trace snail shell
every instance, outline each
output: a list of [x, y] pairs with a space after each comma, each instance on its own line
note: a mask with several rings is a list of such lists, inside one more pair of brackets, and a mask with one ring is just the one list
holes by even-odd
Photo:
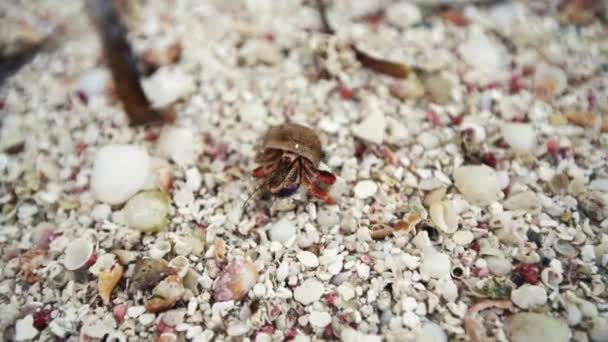
[[292, 152], [305, 158], [311, 161], [316, 168], [320, 162], [321, 156], [321, 143], [319, 137], [312, 129], [298, 124], [289, 123], [270, 128], [265, 135], [261, 146], [263, 150], [266, 149], [274, 149]]

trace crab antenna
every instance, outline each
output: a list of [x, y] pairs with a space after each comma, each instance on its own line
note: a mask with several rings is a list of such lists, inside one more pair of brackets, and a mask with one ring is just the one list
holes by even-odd
[[271, 178], [269, 177], [268, 179], [261, 184], [256, 187], [252, 193], [248, 196], [243, 205], [241, 211], [241, 217], [242, 217], [244, 213], [248, 203], [252, 197], [270, 182]]

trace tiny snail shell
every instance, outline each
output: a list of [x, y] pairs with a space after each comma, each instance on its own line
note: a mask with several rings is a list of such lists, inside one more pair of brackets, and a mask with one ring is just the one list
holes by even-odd
[[184, 278], [187, 273], [189, 269], [189, 260], [184, 256], [180, 255], [172, 259], [169, 263], [169, 267], [170, 267], [176, 270], [177, 272], [178, 277], [183, 278]]
[[149, 252], [150, 257], [157, 259], [161, 259], [167, 254], [171, 251], [171, 243], [165, 240], [160, 240], [155, 243], [151, 248]]
[[468, 278], [470, 272], [468, 268], [463, 266], [457, 265], [452, 268], [450, 272], [451, 276], [455, 279], [459, 279]]
[[127, 340], [125, 336], [122, 332], [118, 331], [114, 331], [108, 335], [105, 341], [108, 342], [126, 342]]

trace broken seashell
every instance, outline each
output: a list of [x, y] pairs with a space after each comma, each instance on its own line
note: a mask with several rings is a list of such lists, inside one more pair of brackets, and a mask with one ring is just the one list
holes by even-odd
[[169, 261], [169, 262], [168, 266], [172, 268], [176, 271], [176, 273], [180, 278], [184, 278], [189, 268], [189, 260], [184, 256], [178, 256]]
[[147, 312], [157, 313], [172, 308], [183, 295], [185, 291], [181, 278], [176, 275], [170, 275], [160, 282], [153, 290], [153, 297], [144, 304]]
[[35, 273], [37, 269], [41, 266], [46, 256], [46, 250], [40, 249], [33, 249], [23, 254], [20, 259], [20, 272], [19, 272], [21, 280], [22, 280], [30, 284], [34, 284], [40, 280], [38, 276]]
[[501, 194], [501, 186], [498, 174], [490, 167], [483, 165], [469, 165], [463, 166], [456, 169], [453, 174], [455, 184], [458, 189], [467, 200], [473, 204], [479, 206], [486, 206], [498, 200]]
[[474, 342], [484, 341], [486, 338], [486, 336], [480, 336], [480, 332], [484, 332], [485, 335], [485, 330], [481, 323], [477, 321], [476, 316], [478, 312], [485, 310], [489, 308], [496, 308], [504, 310], [508, 310], [513, 311], [513, 307], [510, 301], [506, 300], [486, 300], [481, 302], [477, 303], [469, 308], [464, 318], [464, 322], [465, 330], [471, 341]]
[[156, 285], [164, 278], [169, 275], [175, 274], [175, 270], [174, 270], [168, 266], [168, 262], [162, 259], [144, 258], [136, 263], [131, 280], [134, 289], [139, 289], [144, 290], [153, 288]]
[[189, 267], [188, 271], [183, 279], [183, 283], [185, 288], [191, 290], [195, 295], [199, 293], [199, 280], [201, 276], [195, 271]]
[[568, 85], [567, 75], [562, 69], [543, 63], [536, 67], [536, 72], [534, 78], [534, 90], [536, 95], [542, 99], [549, 99], [563, 92]]
[[224, 260], [224, 259], [226, 255], [226, 244], [224, 240], [220, 239], [216, 239], [214, 242], [215, 259], [220, 260]]
[[191, 254], [199, 256], [203, 253], [205, 247], [204, 238], [202, 234], [192, 233], [182, 233], [177, 236], [174, 240], [174, 244], [173, 251], [178, 255], [187, 255]]
[[563, 276], [562, 273], [557, 271], [557, 270], [550, 267], [546, 267], [548, 268], [543, 269], [540, 276], [541, 280], [546, 286], [550, 288], [557, 289], [559, 285], [563, 280]]
[[52, 287], [58, 289], [62, 289], [68, 282], [74, 278], [74, 274], [71, 272], [66, 270], [61, 264], [54, 262], [53, 264], [49, 265], [48, 270], [48, 274], [46, 278], [46, 282]]
[[110, 268], [110, 270], [101, 272], [99, 275], [97, 286], [98, 292], [103, 301], [106, 305], [110, 303], [111, 293], [114, 288], [118, 283], [122, 277], [124, 268], [121, 264], [117, 263]]
[[510, 340], [514, 342], [539, 341], [547, 341], [564, 342], [569, 341], [571, 337], [571, 333], [566, 323], [556, 318], [550, 317], [543, 314], [528, 312], [520, 312], [506, 319], [505, 329]]
[[95, 275], [99, 275], [101, 272], [106, 271], [113, 267], [116, 262], [116, 257], [115, 255], [110, 253], [106, 253], [96, 258], [96, 260], [94, 264], [89, 268], [89, 272]]
[[32, 236], [32, 241], [36, 246], [37, 248], [45, 250], [49, 250], [49, 245], [56, 235], [56, 226], [48, 222], [40, 222], [36, 227]]
[[568, 241], [564, 240], [560, 240], [555, 243], [554, 248], [557, 253], [569, 259], [576, 257], [578, 253], [577, 249]]
[[257, 281], [259, 275], [255, 264], [249, 260], [238, 259], [230, 263], [218, 277], [213, 286], [213, 295], [215, 300], [221, 302], [231, 300], [237, 301], [243, 298], [254, 285]]
[[383, 239], [387, 237], [392, 233], [393, 229], [392, 227], [386, 224], [379, 223], [374, 225], [370, 228], [370, 236], [375, 240], [379, 240]]
[[434, 203], [442, 201], [445, 196], [447, 192], [447, 187], [443, 186], [442, 186], [428, 193], [425, 197], [423, 202], [426, 207], [430, 208]]
[[458, 228], [459, 221], [458, 210], [454, 201], [445, 201], [441, 202], [437, 202], [432, 204], [429, 210], [430, 217], [433, 222], [437, 228], [445, 233], [450, 234], [454, 233]]
[[169, 209], [169, 199], [168, 195], [160, 191], [143, 191], [130, 198], [125, 205], [123, 211], [125, 224], [131, 227], [146, 233], [150, 233], [157, 232], [165, 228], [168, 222], [167, 218]]
[[155, 339], [155, 342], [176, 342], [178, 339], [176, 334], [171, 332], [165, 332], [163, 333]]
[[137, 253], [130, 251], [122, 249], [116, 249], [111, 252], [117, 257], [118, 262], [122, 264], [123, 265], [127, 265], [132, 262], [137, 258]]
[[415, 231], [416, 225], [422, 221], [421, 216], [417, 213], [408, 213], [402, 220], [393, 225], [393, 234], [403, 236]]
[[64, 264], [67, 270], [74, 271], [81, 269], [86, 266], [93, 254], [94, 246], [92, 242], [87, 239], [81, 238], [77, 238], [72, 241], [67, 247], [65, 251]]
[[167, 254], [170, 252], [172, 247], [170, 242], [165, 240], [160, 240], [155, 243], [151, 248], [149, 254], [151, 258], [160, 259], [161, 259]]

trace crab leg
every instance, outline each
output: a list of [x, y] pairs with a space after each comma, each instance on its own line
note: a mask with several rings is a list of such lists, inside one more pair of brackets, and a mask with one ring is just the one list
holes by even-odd
[[329, 185], [331, 185], [335, 183], [336, 179], [335, 175], [329, 172], [315, 169], [311, 163], [307, 162], [305, 162], [304, 165], [306, 169], [306, 171], [310, 174], [310, 178], [315, 180], [316, 181]]
[[265, 177], [273, 173], [277, 168], [279, 163], [275, 162], [274, 163], [270, 163], [266, 165], [258, 167], [252, 171], [252, 176], [258, 178]]
[[329, 195], [329, 192], [324, 190], [317, 185], [312, 179], [316, 179], [316, 172], [310, 170], [310, 168], [305, 168], [302, 181], [303, 185], [307, 188], [309, 196], [317, 198], [329, 204], [336, 204], [335, 200]]

